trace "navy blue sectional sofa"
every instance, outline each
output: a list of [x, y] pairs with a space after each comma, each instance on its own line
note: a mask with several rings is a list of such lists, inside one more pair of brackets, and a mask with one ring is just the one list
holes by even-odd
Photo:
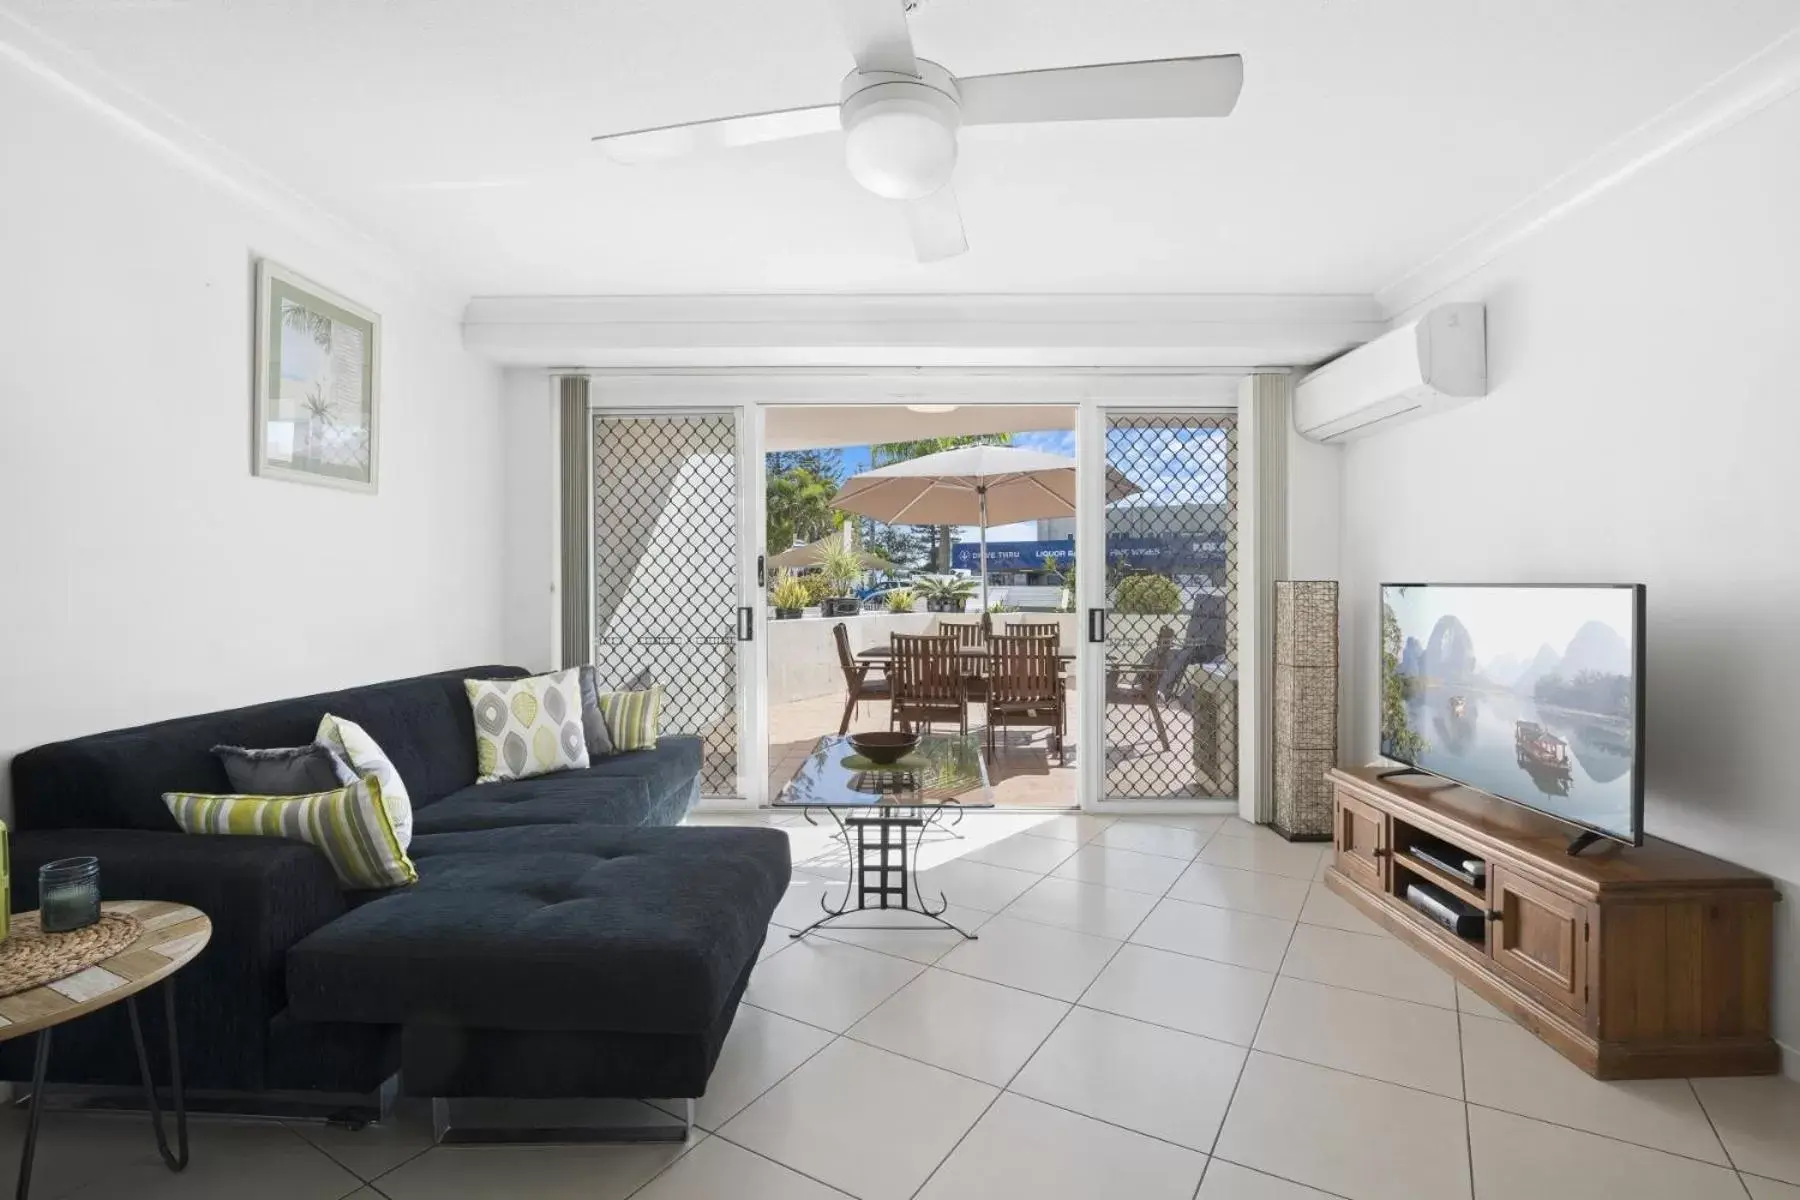
[[[675, 828], [698, 797], [699, 739], [668, 735], [655, 749], [612, 756], [585, 770], [477, 786], [472, 719], [462, 680], [523, 676], [517, 667], [479, 666], [73, 739], [24, 752], [13, 760], [13, 911], [36, 908], [36, 870], [43, 861], [85, 853], [99, 857], [105, 897], [179, 900], [206, 911], [215, 926], [212, 945], [180, 975], [178, 1022], [187, 1084], [194, 1093], [288, 1093], [337, 1098], [374, 1096], [398, 1070], [404, 1092], [423, 1096], [692, 1097], [701, 1095], [790, 872], [786, 838], [759, 828]], [[230, 792], [215, 744], [267, 747], [307, 744], [327, 711], [357, 722], [376, 740], [403, 776], [414, 810], [415, 885], [383, 893], [345, 893], [316, 849], [289, 839], [187, 835], [177, 829], [160, 797], [167, 790]], [[139, 1077], [124, 1016], [116, 1006], [58, 1031], [51, 1082], [134, 1087]], [[29, 1079], [29, 1039], [0, 1044], [0, 1079]]]

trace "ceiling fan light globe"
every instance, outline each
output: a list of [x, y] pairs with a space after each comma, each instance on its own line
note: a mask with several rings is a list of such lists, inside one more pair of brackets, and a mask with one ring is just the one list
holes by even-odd
[[949, 182], [956, 164], [958, 119], [955, 102], [923, 85], [886, 85], [876, 90], [886, 95], [861, 94], [844, 106], [846, 161], [850, 173], [867, 190], [889, 199], [914, 200], [933, 194]]

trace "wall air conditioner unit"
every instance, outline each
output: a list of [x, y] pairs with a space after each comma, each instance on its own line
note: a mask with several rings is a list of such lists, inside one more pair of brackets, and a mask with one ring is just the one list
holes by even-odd
[[1293, 409], [1297, 432], [1317, 442], [1335, 443], [1380, 433], [1403, 423], [1439, 413], [1486, 394], [1485, 313], [1481, 303], [1453, 303], [1434, 308], [1421, 317], [1343, 355], [1305, 376], [1296, 387]]

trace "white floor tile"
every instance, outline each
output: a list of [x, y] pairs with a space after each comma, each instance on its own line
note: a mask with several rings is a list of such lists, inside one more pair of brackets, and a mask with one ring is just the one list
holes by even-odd
[[1056, 839], [1079, 844], [1089, 841], [1114, 822], [1114, 818], [1076, 814], [1043, 819], [1023, 831], [1029, 835]]
[[1493, 1020], [1512, 1021], [1507, 1014], [1477, 994], [1459, 981], [1456, 986], [1458, 1009], [1463, 1015]]
[[1332, 891], [1322, 882], [1314, 882], [1311, 886], [1304, 906], [1299, 917], [1300, 922], [1353, 932], [1382, 936], [1391, 936], [1383, 926], [1363, 914], [1347, 901]]
[[[810, 935], [848, 943], [925, 964], [933, 963], [965, 940], [960, 931], [945, 928], [920, 913], [894, 909], [872, 909], [848, 914]], [[940, 916], [968, 933], [975, 933], [993, 914], [951, 903]], [[935, 909], [937, 897], [929, 897]]]
[[1256, 1049], [1461, 1099], [1463, 1083], [1456, 1014], [1449, 1010], [1283, 977], [1277, 982], [1256, 1037]]
[[941, 896], [953, 904], [992, 913], [1000, 911], [1037, 882], [1041, 874], [960, 859], [918, 873], [917, 884], [920, 892], [935, 907]]
[[1236, 816], [1230, 816], [1221, 819], [1217, 832], [1224, 836], [1243, 838], [1254, 838], [1284, 843], [1288, 840], [1280, 836], [1271, 826], [1253, 823]]
[[[112, 1197], [189, 1198], [196, 1200], [224, 1200], [242, 1195], [246, 1180], [258, 1180], [257, 1191], [273, 1200], [334, 1200], [356, 1189], [363, 1181], [283, 1125], [271, 1122], [221, 1121], [199, 1118], [190, 1122], [191, 1167], [179, 1174], [169, 1172], [158, 1156], [147, 1118], [141, 1114], [50, 1113], [41, 1121], [30, 1194], [43, 1200], [74, 1195], [86, 1200], [108, 1200]], [[5, 1165], [7, 1190], [17, 1178], [18, 1156], [23, 1143], [26, 1111], [8, 1107], [0, 1119], [0, 1159]], [[262, 1171], [273, 1172], [264, 1187]]]
[[788, 936], [793, 930], [770, 922], [765, 939], [758, 951], [757, 961], [761, 962], [788, 946], [792, 940]]
[[1196, 1200], [1333, 1200], [1330, 1194], [1214, 1158], [1210, 1161]]
[[[437, 1146], [375, 1181], [380, 1192], [391, 1200], [482, 1200], [519, 1195], [522, 1181], [527, 1181], [532, 1200], [622, 1200], [706, 1138], [702, 1133], [687, 1144], [663, 1145], [522, 1144]], [[229, 1193], [235, 1197], [267, 1195], [259, 1185], [253, 1191]], [[259, 1180], [270, 1177], [266, 1166], [254, 1176]]]
[[1176, 814], [1149, 814], [1133, 819], [1141, 823], [1189, 830], [1205, 835], [1208, 839], [1220, 832], [1226, 824], [1238, 818], [1223, 815], [1203, 814], [1188, 815]]
[[[1261, 1053], [1251, 1053], [1214, 1153], [1225, 1159], [1356, 1200], [1470, 1200], [1470, 1187], [1464, 1104], [1443, 1097]], [[1483, 1192], [1483, 1196], [1523, 1199], [1552, 1193]]]
[[1053, 872], [1054, 876], [1091, 884], [1160, 895], [1178, 878], [1184, 868], [1182, 861], [1162, 856], [1108, 848], [1097, 843], [1086, 844]]
[[1753, 1200], [1800, 1200], [1800, 1187], [1751, 1175], [1740, 1175], [1741, 1179]]
[[1003, 915], [1118, 940], [1127, 938], [1156, 905], [1156, 896], [1051, 877], [1039, 882], [1006, 909]]
[[978, 940], [964, 942], [939, 961], [941, 968], [1070, 1002], [1080, 997], [1121, 944], [1114, 940], [1001, 916], [984, 925]]
[[1127, 943], [1081, 999], [1084, 1006], [1245, 1046], [1250, 1045], [1275, 978], [1271, 974]]
[[1093, 839], [1093, 843], [1111, 848], [1161, 855], [1190, 861], [1201, 851], [1212, 835], [1204, 831], [1154, 824], [1142, 819], [1129, 819], [1116, 822]]
[[1731, 1165], [1690, 1084], [1684, 1079], [1602, 1082], [1591, 1077], [1525, 1030], [1509, 1021], [1464, 1020], [1461, 1036], [1470, 1102], [1722, 1165]]
[[1030, 1197], [1034, 1200], [1087, 1200], [1100, 1196], [1130, 1197], [1134, 1200], [1190, 1200], [1206, 1163], [1204, 1156], [1014, 1095], [1002, 1095], [920, 1193], [920, 1200], [988, 1200], [995, 1197]]
[[1303, 880], [1199, 862], [1195, 862], [1187, 868], [1167, 894], [1172, 898], [1292, 921], [1298, 919], [1308, 894], [1309, 884]]
[[751, 1004], [806, 1023], [842, 1033], [922, 971], [919, 964], [836, 941], [808, 936], [756, 967], [744, 999]]
[[401, 1098], [386, 1121], [355, 1130], [330, 1125], [317, 1121], [296, 1121], [289, 1124], [290, 1129], [324, 1152], [340, 1165], [364, 1180], [373, 1180], [432, 1147], [433, 1143], [429, 1100]]
[[1767, 1077], [1700, 1079], [1692, 1081], [1704, 1108], [1711, 1118], [1736, 1168], [1747, 1173], [1800, 1186], [1800, 1082], [1778, 1076]]
[[847, 891], [843, 883], [796, 870], [781, 901], [777, 905], [771, 919], [772, 923], [792, 931], [804, 928], [827, 914], [826, 903], [834, 908], [843, 902]]
[[1732, 1170], [1477, 1106], [1469, 1107], [1469, 1122], [1476, 1193], [1484, 1197], [1579, 1197], [1583, 1200], [1743, 1200], [1744, 1188]]
[[1315, 843], [1290, 843], [1276, 836], [1271, 840], [1256, 836], [1236, 837], [1221, 831], [1221, 835], [1213, 838], [1199, 856], [1199, 861], [1215, 865], [1262, 872], [1309, 880], [1313, 877], [1328, 846]]
[[1074, 853], [1076, 846], [1049, 838], [1029, 836], [1021, 833], [971, 850], [960, 856], [964, 860], [1041, 874], [1051, 871]]
[[927, 970], [850, 1030], [849, 1036], [912, 1058], [1004, 1087], [1070, 1009], [1067, 1003], [942, 970]]
[[1131, 942], [1273, 973], [1280, 967], [1294, 923], [1287, 920], [1164, 898], [1132, 935]]
[[[130, 1168], [161, 1165], [144, 1115], [125, 1113], [69, 1113], [50, 1111], [42, 1116], [34, 1163], [32, 1194], [47, 1200], [67, 1194]], [[27, 1111], [8, 1105], [0, 1106], [0, 1180], [9, 1190], [18, 1175], [18, 1162], [25, 1134]], [[203, 1134], [210, 1136], [205, 1124], [196, 1119], [190, 1129], [197, 1154]]]
[[864, 1200], [908, 1200], [995, 1098], [997, 1089], [860, 1043], [839, 1039], [722, 1128], [721, 1136]]
[[1012, 1091], [1204, 1152], [1211, 1150], [1247, 1052], [1243, 1048], [1089, 1009], [1077, 1008], [1061, 1023], [1009, 1087]]
[[1453, 978], [1398, 939], [1370, 936], [1304, 924], [1298, 925], [1281, 969], [1281, 974], [1451, 1009], [1456, 1006]]
[[656, 1177], [633, 1200], [841, 1200], [847, 1194], [826, 1186], [719, 1138], [709, 1138]]
[[716, 1129], [831, 1041], [831, 1033], [744, 1003], [740, 1005], [704, 1095], [696, 1106], [696, 1123], [708, 1131]]

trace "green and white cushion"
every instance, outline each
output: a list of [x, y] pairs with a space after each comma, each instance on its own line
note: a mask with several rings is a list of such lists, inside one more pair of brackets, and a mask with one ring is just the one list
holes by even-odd
[[296, 838], [317, 847], [328, 860], [342, 886], [352, 889], [389, 888], [417, 882], [417, 872], [399, 843], [387, 811], [379, 779], [371, 774], [348, 786], [326, 792], [290, 797], [164, 793], [163, 800], [185, 833]]
[[489, 783], [590, 766], [590, 762], [581, 717], [579, 670], [572, 668], [548, 674], [513, 680], [464, 680], [475, 723], [478, 783]]
[[599, 693], [597, 697], [597, 705], [606, 722], [615, 750], [622, 751], [656, 748], [663, 692], [659, 687], [643, 691]]
[[402, 851], [409, 849], [412, 837], [413, 817], [409, 794], [398, 771], [371, 736], [354, 722], [327, 713], [322, 719], [315, 736], [315, 744], [326, 746], [347, 762], [357, 778], [373, 774], [380, 781], [382, 799]]

